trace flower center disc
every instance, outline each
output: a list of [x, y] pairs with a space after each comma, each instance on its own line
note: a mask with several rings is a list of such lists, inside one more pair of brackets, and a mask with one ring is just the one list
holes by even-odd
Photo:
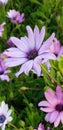
[[4, 70], [0, 71], [0, 75], [1, 75], [5, 72], [3, 71]]
[[6, 117], [4, 115], [0, 115], [0, 123], [3, 123], [5, 121]]
[[60, 112], [63, 111], [63, 105], [61, 104], [57, 104], [56, 106], [56, 110]]
[[30, 60], [35, 58], [38, 54], [39, 53], [35, 50], [31, 50], [28, 55], [28, 59]]

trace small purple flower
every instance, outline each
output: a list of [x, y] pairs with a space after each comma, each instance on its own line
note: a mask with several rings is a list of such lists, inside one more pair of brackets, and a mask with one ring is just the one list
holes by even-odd
[[10, 69], [9, 71], [5, 65], [4, 60], [2, 60], [3, 55], [1, 53], [0, 55], [0, 78], [1, 80], [5, 80], [9, 81], [10, 80], [7, 74], [8, 73], [10, 73]]
[[3, 22], [0, 26], [0, 37], [2, 37], [2, 33], [4, 30], [4, 25], [7, 23]]
[[23, 22], [24, 20], [24, 13], [20, 14], [19, 11], [17, 11], [13, 9], [14, 10], [9, 10], [11, 11], [7, 12], [7, 16], [13, 24], [19, 24]]
[[6, 5], [8, 2], [8, 0], [0, 0], [0, 5]]
[[[41, 122], [38, 127], [38, 129], [33, 129], [36, 130], [45, 130], [45, 128], [43, 124]], [[50, 130], [50, 127], [47, 127], [47, 130]]]
[[16, 47], [12, 47], [8, 49], [3, 53], [8, 56], [10, 57], [6, 59], [5, 62], [6, 66], [10, 67], [19, 66], [17, 65], [22, 65], [19, 72], [16, 73], [17, 78], [21, 73], [23, 73], [24, 72], [27, 76], [29, 72], [31, 70], [39, 76], [41, 75], [41, 68], [40, 64], [42, 63], [46, 63], [49, 59], [54, 59], [56, 58], [54, 54], [51, 53], [50, 45], [53, 43], [53, 39], [55, 38], [55, 34], [53, 33], [44, 43], [43, 41], [45, 33], [45, 29], [44, 25], [39, 33], [39, 30], [37, 26], [35, 26], [34, 31], [34, 33], [32, 30], [30, 26], [28, 26], [26, 27], [28, 34], [28, 38], [27, 36], [23, 37], [20, 39], [19, 39], [15, 37], [11, 37], [11, 40]]

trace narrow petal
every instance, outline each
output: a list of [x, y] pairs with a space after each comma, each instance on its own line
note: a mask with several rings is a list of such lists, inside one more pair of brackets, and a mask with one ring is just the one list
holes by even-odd
[[58, 55], [61, 56], [63, 56], [63, 46], [61, 46], [60, 50]]
[[47, 114], [46, 113], [45, 120], [48, 122], [50, 120], [51, 112]]
[[[48, 90], [46, 93], [45, 91], [45, 96], [48, 102], [54, 107], [57, 103], [57, 99], [56, 95], [53, 96], [52, 94], [51, 96]], [[53, 99], [53, 100], [52, 101], [52, 99]]]
[[33, 50], [35, 46], [34, 35], [34, 34], [30, 26], [27, 26], [26, 28], [28, 33], [28, 37], [30, 41], [31, 50], [32, 48]]
[[7, 118], [7, 122], [9, 122], [13, 120], [13, 118], [11, 116]]
[[56, 94], [58, 102], [59, 103], [63, 103], [61, 102], [63, 99], [63, 94], [62, 90], [60, 86], [57, 86], [56, 89]]
[[40, 33], [39, 32], [39, 28], [36, 26], [35, 25], [34, 32], [35, 44], [37, 50], [40, 48], [44, 38], [45, 32], [45, 26], [43, 26]]
[[7, 49], [4, 53], [6, 55], [12, 57], [17, 57], [15, 58], [20, 57], [26, 57], [26, 53], [25, 53], [21, 51], [17, 48], [14, 48], [14, 51], [13, 48], [9, 48], [11, 49]]
[[8, 110], [7, 115], [7, 117], [10, 116], [10, 115], [12, 111], [13, 110]]
[[20, 65], [27, 61], [27, 59], [25, 58], [7, 58], [5, 61], [5, 65], [8, 67], [12, 67]]
[[61, 112], [60, 115], [61, 121], [63, 125], [63, 112]]
[[51, 114], [50, 119], [50, 123], [53, 123], [56, 119], [58, 117], [59, 113], [58, 111], [53, 111]]
[[53, 112], [54, 110], [54, 108], [50, 108], [52, 107], [48, 108], [50, 107], [44, 108], [41, 107], [40, 110], [46, 112]]
[[28, 44], [26, 44], [21, 40], [15, 37], [11, 37], [10, 39], [13, 43], [13, 44], [17, 46], [15, 47], [18, 47], [21, 51], [26, 52], [30, 51], [29, 50]]
[[42, 75], [41, 74], [41, 70], [40, 63], [38, 62], [40, 62], [39, 58], [36, 58], [34, 61], [33, 68], [38, 76]]
[[52, 45], [54, 37], [55, 37], [55, 33], [54, 33], [44, 42], [43, 43], [43, 44], [40, 49], [39, 52], [39, 54], [41, 54], [45, 52], [51, 52], [50, 47]]
[[38, 105], [39, 107], [42, 106], [49, 106], [50, 108], [50, 104], [46, 101], [42, 101], [41, 102], [40, 101]]
[[37, 25], [36, 25], [34, 29], [34, 37], [36, 49], [39, 49], [39, 45], [40, 47], [39, 42], [39, 29]]
[[31, 60], [27, 62], [22, 65], [19, 71], [20, 72], [18, 72], [15, 74], [17, 78], [21, 73], [23, 73], [24, 72], [27, 76], [29, 72], [32, 68], [33, 64], [33, 60]]
[[[54, 54], [50, 53], [44, 53], [40, 55], [43, 59], [51, 60], [49, 59], [55, 60], [56, 58], [56, 56]], [[39, 53], [38, 52], [38, 54], [39, 54]]]
[[40, 47], [44, 39], [45, 33], [45, 26], [43, 26], [40, 32], [40, 37], [39, 35], [40, 43], [39, 41]]
[[59, 124], [61, 119], [60, 118], [60, 114], [59, 114], [54, 123], [54, 125], [56, 128]]

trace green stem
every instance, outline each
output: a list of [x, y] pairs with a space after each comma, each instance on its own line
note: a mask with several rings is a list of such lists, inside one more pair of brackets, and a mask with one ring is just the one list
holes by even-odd
[[56, 83], [57, 85], [61, 86], [61, 85], [55, 78], [51, 76], [49, 72], [45, 69], [43, 65], [41, 63], [41, 66], [42, 68], [51, 80], [51, 81]]
[[14, 124], [10, 123], [8, 124], [13, 127], [14, 128], [16, 129], [14, 130], [19, 130]]
[[19, 24], [17, 25], [16, 26], [13, 30], [12, 29], [11, 36], [12, 36], [14, 31], [17, 29], [19, 29], [21, 25]]

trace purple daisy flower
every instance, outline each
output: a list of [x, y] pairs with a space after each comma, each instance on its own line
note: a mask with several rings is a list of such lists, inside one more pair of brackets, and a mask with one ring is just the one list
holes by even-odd
[[9, 10], [11, 11], [7, 12], [7, 16], [13, 24], [19, 24], [23, 22], [24, 20], [24, 13], [20, 14], [19, 11], [17, 11], [13, 9], [14, 10]]
[[0, 0], [0, 5], [6, 5], [8, 2], [8, 0]]
[[9, 71], [5, 65], [4, 61], [2, 59], [2, 54], [0, 54], [0, 78], [1, 80], [5, 80], [9, 81], [10, 80], [7, 74], [8, 73], [10, 73], [10, 69]]
[[39, 106], [41, 111], [47, 112], [46, 117], [45, 115], [45, 119], [47, 122], [54, 123], [54, 125], [56, 128], [59, 124], [61, 120], [62, 125], [63, 123], [63, 94], [62, 90], [60, 86], [57, 86], [56, 89], [56, 93], [52, 92], [54, 91], [50, 89], [49, 88], [47, 92], [45, 92], [45, 96], [47, 101], [44, 100], [44, 101], [39, 102], [38, 106]]
[[[45, 128], [43, 124], [41, 122], [38, 127], [38, 129], [33, 129], [36, 130], [45, 130]], [[47, 130], [50, 130], [50, 127], [47, 127]]]
[[28, 26], [26, 27], [28, 34], [28, 38], [27, 36], [23, 37], [20, 39], [19, 39], [15, 37], [11, 37], [12, 44], [13, 42], [16, 47], [12, 47], [8, 49], [3, 53], [8, 56], [10, 57], [6, 59], [5, 62], [6, 66], [11, 67], [15, 66], [22, 65], [19, 71], [19, 72], [16, 73], [17, 78], [21, 73], [22, 73], [24, 72], [27, 76], [30, 70], [31, 70], [39, 76], [41, 75], [41, 69], [40, 65], [41, 63], [45, 63], [50, 59], [56, 59], [55, 55], [52, 53], [51, 52], [50, 45], [52, 44], [55, 37], [55, 36], [54, 32], [44, 43], [43, 41], [45, 33], [45, 29], [44, 25], [39, 33], [39, 30], [37, 26], [35, 26], [34, 31], [34, 33], [32, 30], [30, 26]]

